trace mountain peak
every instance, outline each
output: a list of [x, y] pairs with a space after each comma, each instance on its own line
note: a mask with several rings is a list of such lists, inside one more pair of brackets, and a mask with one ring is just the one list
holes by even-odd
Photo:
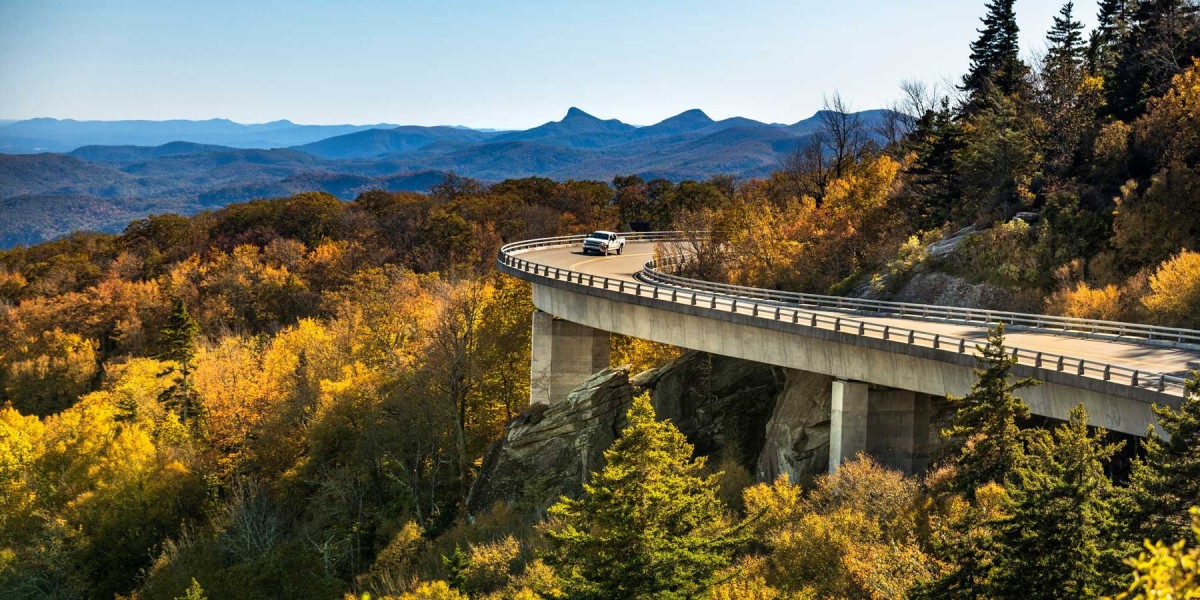
[[692, 108], [670, 118], [680, 120], [684, 119], [691, 120], [712, 122], [712, 119], [702, 110], [698, 108]]
[[571, 119], [585, 118], [592, 119], [597, 119], [594, 116], [576, 107], [570, 107], [565, 115], [564, 120]]
[[712, 119], [700, 109], [690, 109], [643, 129], [640, 135], [656, 135], [677, 134], [702, 129], [714, 123]]

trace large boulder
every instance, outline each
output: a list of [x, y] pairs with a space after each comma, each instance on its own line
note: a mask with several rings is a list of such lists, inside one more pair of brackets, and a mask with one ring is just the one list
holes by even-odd
[[631, 403], [633, 389], [630, 385], [627, 368], [601, 370], [569, 394], [565, 400], [552, 406], [534, 405], [507, 426], [505, 436], [494, 444], [486, 453], [480, 474], [468, 494], [468, 511], [475, 514], [498, 502], [506, 502], [515, 509], [538, 517], [562, 495], [577, 497], [591, 473], [603, 468], [603, 452], [612, 444], [625, 423], [625, 415]]
[[758, 457], [755, 473], [759, 481], [770, 482], [785, 474], [793, 483], [806, 483], [826, 471], [828, 467], [832, 378], [825, 375], [788, 369], [786, 373], [786, 383], [775, 404], [774, 410], [765, 428], [765, 443]]

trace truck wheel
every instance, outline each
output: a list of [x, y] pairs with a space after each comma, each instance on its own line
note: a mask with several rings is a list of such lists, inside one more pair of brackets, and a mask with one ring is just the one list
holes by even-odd
[[623, 245], [619, 247], [618, 246], [617, 254], [620, 255], [623, 253]]

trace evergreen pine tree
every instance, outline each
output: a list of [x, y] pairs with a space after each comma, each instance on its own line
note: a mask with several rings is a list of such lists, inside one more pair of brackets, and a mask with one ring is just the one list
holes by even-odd
[[463, 591], [466, 585], [466, 574], [470, 567], [471, 563], [469, 554], [456, 544], [454, 551], [448, 556], [442, 556], [442, 563], [447, 572], [447, 581], [450, 587], [456, 590]]
[[199, 331], [198, 325], [188, 311], [186, 305], [181, 299], [177, 299], [165, 325], [160, 334], [160, 342], [163, 348], [160, 358], [178, 363], [164, 374], [177, 373], [179, 377], [178, 381], [164, 392], [162, 399], [171, 407], [177, 410], [184, 422], [194, 419], [197, 411], [195, 395], [191, 385], [191, 373], [193, 369]]
[[1074, 2], [1068, 2], [1061, 7], [1059, 14], [1053, 18], [1053, 26], [1047, 35], [1048, 47], [1046, 61], [1048, 68], [1057, 70], [1062, 69], [1069, 69], [1073, 71], [1082, 65], [1086, 57], [1086, 50], [1083, 40], [1082, 32], [1084, 28], [1083, 24], [1075, 19], [1073, 12], [1074, 8]]
[[1089, 434], [1087, 410], [1081, 405], [1071, 411], [1069, 421], [1055, 429], [1052, 436], [1043, 431], [1031, 437], [1029, 458], [1016, 469], [1008, 487], [1012, 505], [1010, 515], [1001, 521], [996, 560], [989, 578], [989, 588], [997, 598], [1064, 599], [1095, 598], [1114, 591], [1124, 570], [1114, 535], [1115, 527], [1112, 484], [1104, 473], [1104, 465], [1122, 445], [1104, 443], [1107, 432], [1101, 429]]
[[908, 168], [912, 183], [911, 190], [918, 200], [910, 203], [914, 212], [912, 218], [918, 230], [936, 229], [961, 218], [962, 192], [958, 176], [956, 158], [963, 145], [961, 126], [957, 121], [947, 98], [938, 109], [928, 111], [917, 120], [914, 131], [907, 139], [908, 148], [912, 151], [915, 157]]
[[1200, 373], [1194, 373], [1188, 383], [1186, 396], [1178, 410], [1163, 406], [1155, 406], [1154, 411], [1163, 430], [1171, 439], [1163, 439], [1152, 427], [1142, 445], [1146, 456], [1134, 462], [1128, 487], [1125, 491], [1123, 502], [1124, 521], [1130, 524], [1129, 540], [1133, 546], [1141, 546], [1143, 539], [1173, 541], [1186, 538], [1190, 532], [1189, 508], [1200, 503]]
[[705, 460], [692, 458], [693, 448], [674, 425], [656, 420], [648, 395], [636, 397], [627, 415], [628, 424], [617, 441], [605, 452], [606, 465], [584, 488], [584, 496], [577, 500], [562, 498], [548, 513], [557, 521], [546, 534], [554, 551], [548, 558], [565, 582], [569, 597], [614, 599], [695, 597], [713, 583], [714, 574], [730, 562], [733, 551], [744, 539], [743, 527], [731, 526], [717, 492], [719, 474], [703, 475]]
[[1047, 35], [1048, 50], [1042, 64], [1038, 102], [1045, 123], [1053, 125], [1042, 130], [1045, 164], [1050, 174], [1066, 178], [1076, 162], [1086, 130], [1094, 127], [1095, 115], [1099, 101], [1098, 93], [1084, 93], [1087, 53], [1083, 38], [1083, 24], [1074, 18], [1074, 2], [1067, 2], [1054, 19], [1054, 25]]
[[1004, 347], [1004, 325], [998, 322], [989, 332], [987, 345], [980, 347], [975, 372], [978, 378], [969, 395], [962, 397], [947, 396], [950, 403], [957, 408], [954, 421], [948, 430], [943, 431], [943, 435], [961, 441], [962, 446], [956, 459], [957, 470], [954, 485], [956, 489], [969, 495], [978, 487], [989, 482], [1004, 484], [1011, 473], [1020, 466], [1024, 458], [1024, 435], [1017, 424], [1017, 420], [1029, 418], [1029, 407], [1012, 392], [1041, 383], [1031, 378], [1010, 381], [1009, 373], [1017, 361]]
[[1105, 87], [1109, 108], [1113, 115], [1124, 120], [1131, 120], [1144, 112], [1147, 100], [1163, 93], [1170, 87], [1173, 76], [1191, 63], [1192, 57], [1200, 55], [1200, 6], [1193, 0], [1136, 0], [1128, 11], [1129, 34], [1120, 47], [1120, 56], [1116, 64], [1113, 76]]
[[1088, 49], [1088, 66], [1090, 73], [1107, 79], [1111, 78], [1120, 57], [1121, 48], [1128, 34], [1128, 11], [1131, 0], [1099, 0], [1098, 22], [1090, 37]]
[[983, 29], [978, 30], [979, 38], [971, 44], [970, 67], [960, 87], [968, 96], [964, 110], [968, 115], [986, 106], [989, 95], [995, 91], [1003, 95], [1010, 95], [1020, 90], [1028, 69], [1019, 58], [1019, 28], [1016, 21], [1014, 6], [1015, 0], [990, 0], [986, 5], [987, 13], [982, 19]]

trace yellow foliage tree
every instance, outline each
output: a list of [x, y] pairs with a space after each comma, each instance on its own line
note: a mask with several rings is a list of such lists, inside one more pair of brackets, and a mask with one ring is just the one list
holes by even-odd
[[727, 242], [731, 257], [729, 268], [731, 280], [739, 284], [823, 292], [853, 274], [866, 263], [884, 263], [904, 239], [893, 239], [900, 214], [888, 208], [889, 201], [895, 196], [901, 165], [894, 158], [884, 155], [867, 159], [844, 170], [843, 174], [829, 182], [821, 202], [809, 196], [772, 202], [766, 184], [751, 184], [742, 189], [735, 200], [720, 211], [714, 220], [714, 231]]
[[1151, 292], [1143, 299], [1143, 303], [1152, 319], [1161, 323], [1184, 327], [1200, 327], [1200, 253], [1184, 250], [1159, 266], [1150, 278]]
[[611, 339], [611, 354], [610, 362], [612, 366], [629, 365], [632, 373], [636, 374], [646, 370], [663, 366], [682, 355], [683, 349], [678, 347], [633, 337], [618, 335], [613, 335]]
[[931, 580], [940, 573], [940, 564], [920, 549], [917, 523], [913, 516], [920, 499], [917, 483], [862, 456], [840, 466], [838, 472], [820, 477], [811, 495], [805, 498], [799, 488], [783, 478], [770, 485], [761, 484], [745, 490], [745, 503], [750, 514], [759, 515], [760, 537], [770, 549], [761, 572], [767, 584], [781, 590], [824, 597], [902, 598], [911, 587]]
[[88, 389], [97, 371], [97, 342], [56, 328], [24, 339], [22, 344], [5, 352], [0, 363], [0, 378], [5, 396], [20, 410], [28, 414], [47, 415], [66, 408]]
[[37, 498], [33, 484], [34, 466], [40, 454], [44, 435], [42, 423], [35, 417], [22, 415], [10, 406], [2, 406], [0, 410], [0, 551], [7, 550], [26, 537], [31, 527], [32, 509]]
[[1094, 288], [1085, 283], [1081, 282], [1074, 286], [1057, 290], [1047, 301], [1047, 310], [1052, 313], [1074, 318], [1113, 320], [1122, 320], [1123, 314], [1120, 291], [1114, 284]]
[[214, 475], [222, 481], [239, 472], [251, 457], [250, 438], [267, 412], [270, 399], [278, 397], [278, 390], [274, 389], [262, 370], [259, 344], [250, 339], [233, 336], [227, 336], [210, 346], [202, 346], [196, 354], [193, 386], [198, 396], [201, 411], [200, 428], [206, 448], [205, 459]]

